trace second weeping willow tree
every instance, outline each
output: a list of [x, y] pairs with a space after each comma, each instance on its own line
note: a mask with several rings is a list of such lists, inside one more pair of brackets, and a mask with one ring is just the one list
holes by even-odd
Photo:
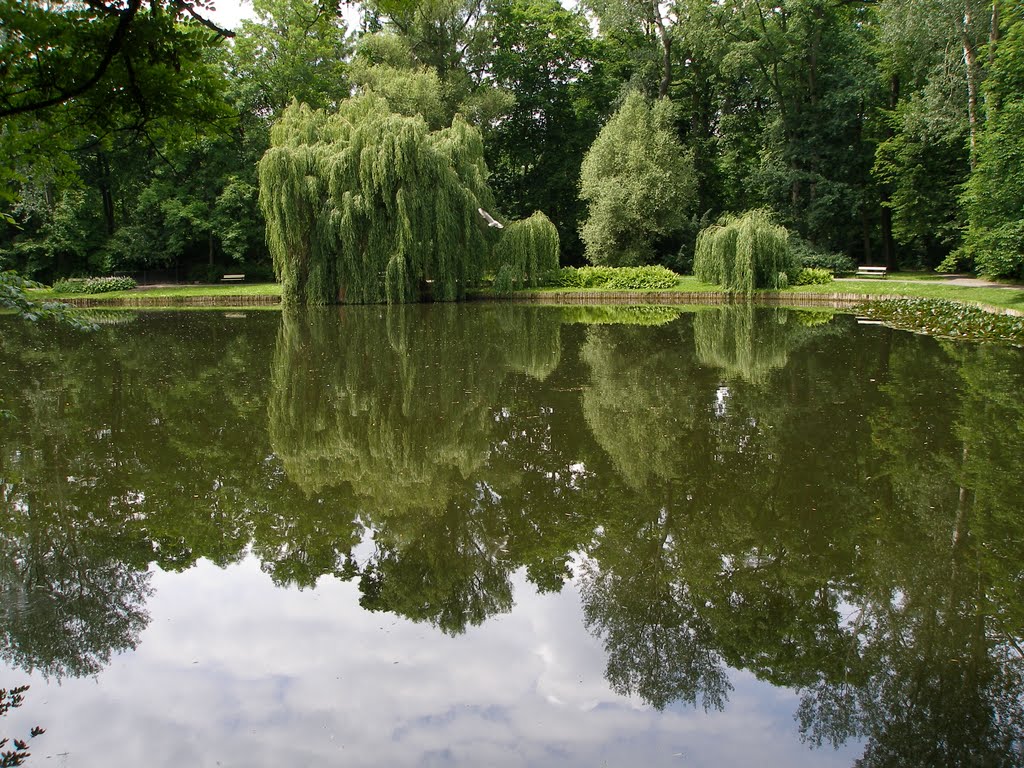
[[749, 293], [758, 288], [780, 289], [789, 285], [789, 274], [794, 268], [788, 232], [785, 228], [774, 223], [769, 212], [762, 210], [753, 210], [738, 216], [725, 216], [718, 223], [705, 229], [698, 235], [694, 261], [694, 274], [700, 281], [720, 285], [732, 291]]
[[[464, 298], [467, 289], [478, 283], [485, 271], [501, 268], [492, 258], [504, 254], [532, 285], [538, 268], [557, 267], [558, 234], [543, 215], [509, 226], [502, 237], [495, 221], [482, 212], [493, 209], [480, 132], [456, 115], [449, 127], [433, 131], [420, 114], [399, 114], [386, 99], [369, 90], [342, 103], [335, 115], [295, 103], [286, 110], [271, 132], [272, 145], [260, 162], [260, 203], [267, 222], [267, 239], [286, 304], [401, 303], [418, 300], [427, 284], [435, 300], [448, 301]], [[499, 237], [509, 238], [509, 246], [496, 255], [492, 246]], [[520, 241], [524, 232], [532, 251], [524, 255]]]
[[559, 269], [559, 236], [556, 228], [547, 216], [538, 211], [527, 219], [514, 222], [506, 228], [496, 248], [496, 258], [500, 266], [495, 277], [494, 288], [497, 293], [506, 294], [526, 286], [536, 288], [539, 283], [539, 276], [545, 272]]

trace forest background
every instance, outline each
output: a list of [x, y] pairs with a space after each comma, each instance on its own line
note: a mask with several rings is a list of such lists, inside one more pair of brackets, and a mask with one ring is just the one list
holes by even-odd
[[[588, 261], [581, 231], [598, 215], [621, 219], [619, 225], [649, 221], [648, 246], [623, 258], [691, 271], [696, 233], [726, 213], [766, 207], [791, 232], [795, 250], [806, 264], [833, 267], [846, 259], [898, 268], [972, 269], [988, 275], [1024, 278], [1024, 3], [1004, 0], [788, 0], [771, 4], [755, 0], [590, 0], [568, 9], [555, 0], [377, 0], [348, 4], [302, 0], [255, 0], [253, 17], [231, 32], [210, 21], [210, 1], [121, 0], [49, 5], [27, 0], [0, 0], [0, 266], [47, 283], [64, 276], [116, 273], [208, 282], [229, 271], [273, 278], [258, 199], [257, 164], [270, 145], [270, 127], [293, 100], [330, 111], [356, 92], [373, 91], [400, 110], [403, 100], [415, 103], [430, 125], [448, 125], [457, 113], [481, 130], [498, 216], [521, 219], [543, 210], [558, 227], [566, 266]], [[636, 108], [634, 93], [661, 100], [657, 120], [676, 134], [680, 167], [672, 189], [660, 189], [649, 168], [666, 147], [615, 114]], [[610, 187], [631, 178], [644, 192], [601, 211], [580, 196], [581, 167], [591, 148], [619, 170], [598, 175]]]

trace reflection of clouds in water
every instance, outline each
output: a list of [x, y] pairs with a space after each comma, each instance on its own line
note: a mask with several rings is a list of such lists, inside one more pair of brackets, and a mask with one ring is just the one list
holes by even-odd
[[183, 574], [154, 574], [153, 619], [135, 654], [119, 656], [96, 680], [69, 680], [57, 688], [35, 679], [27, 706], [4, 719], [10, 733], [32, 721], [49, 729], [35, 751], [39, 757], [67, 752], [66, 763], [74, 766], [287, 765], [291, 766], [536, 765], [849, 765], [854, 752], [811, 751], [799, 744], [793, 719], [796, 697], [755, 682], [749, 674], [734, 674], [735, 691], [724, 714], [673, 706], [660, 715], [639, 702], [612, 695], [602, 676], [606, 660], [598, 642], [584, 629], [578, 596], [570, 583], [561, 594], [538, 596], [519, 574], [515, 580], [518, 608], [454, 638], [410, 621], [359, 609], [356, 585], [323, 578], [316, 591], [276, 590], [253, 559], [222, 571], [204, 562]]

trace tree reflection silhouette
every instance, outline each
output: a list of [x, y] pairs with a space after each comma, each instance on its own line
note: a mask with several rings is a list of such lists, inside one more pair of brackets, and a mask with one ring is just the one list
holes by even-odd
[[[361, 604], [458, 634], [512, 608], [517, 570], [543, 592], [576, 581], [587, 627], [605, 647], [609, 686], [661, 709], [676, 702], [713, 709], [727, 705], [732, 668], [799, 692], [798, 728], [812, 744], [864, 740], [863, 764], [1022, 765], [1022, 687], [1024, 435], [1024, 366], [1019, 350], [941, 342], [879, 328], [854, 335], [849, 318], [818, 324], [818, 316], [744, 308], [658, 315], [491, 305], [348, 309], [231, 324], [214, 316], [179, 320], [141, 316], [129, 328], [105, 327], [88, 346], [37, 336], [2, 350], [4, 370], [20, 383], [2, 394], [15, 419], [0, 424], [0, 479], [4, 504], [0, 543], [0, 640], [6, 662], [56, 675], [95, 674], [145, 628], [150, 568], [185, 569], [203, 556], [224, 567], [253, 553], [275, 583], [311, 587], [325, 575], [356, 582]], [[644, 328], [615, 321], [662, 323]]]

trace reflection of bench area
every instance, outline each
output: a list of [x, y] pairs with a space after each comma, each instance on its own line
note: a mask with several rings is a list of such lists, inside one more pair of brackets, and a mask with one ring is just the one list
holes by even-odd
[[221, 277], [221, 282], [239, 282], [244, 281], [246, 275], [242, 274], [226, 274]]
[[859, 266], [857, 270], [857, 277], [878, 277], [885, 278], [887, 275], [887, 267], [883, 266]]

